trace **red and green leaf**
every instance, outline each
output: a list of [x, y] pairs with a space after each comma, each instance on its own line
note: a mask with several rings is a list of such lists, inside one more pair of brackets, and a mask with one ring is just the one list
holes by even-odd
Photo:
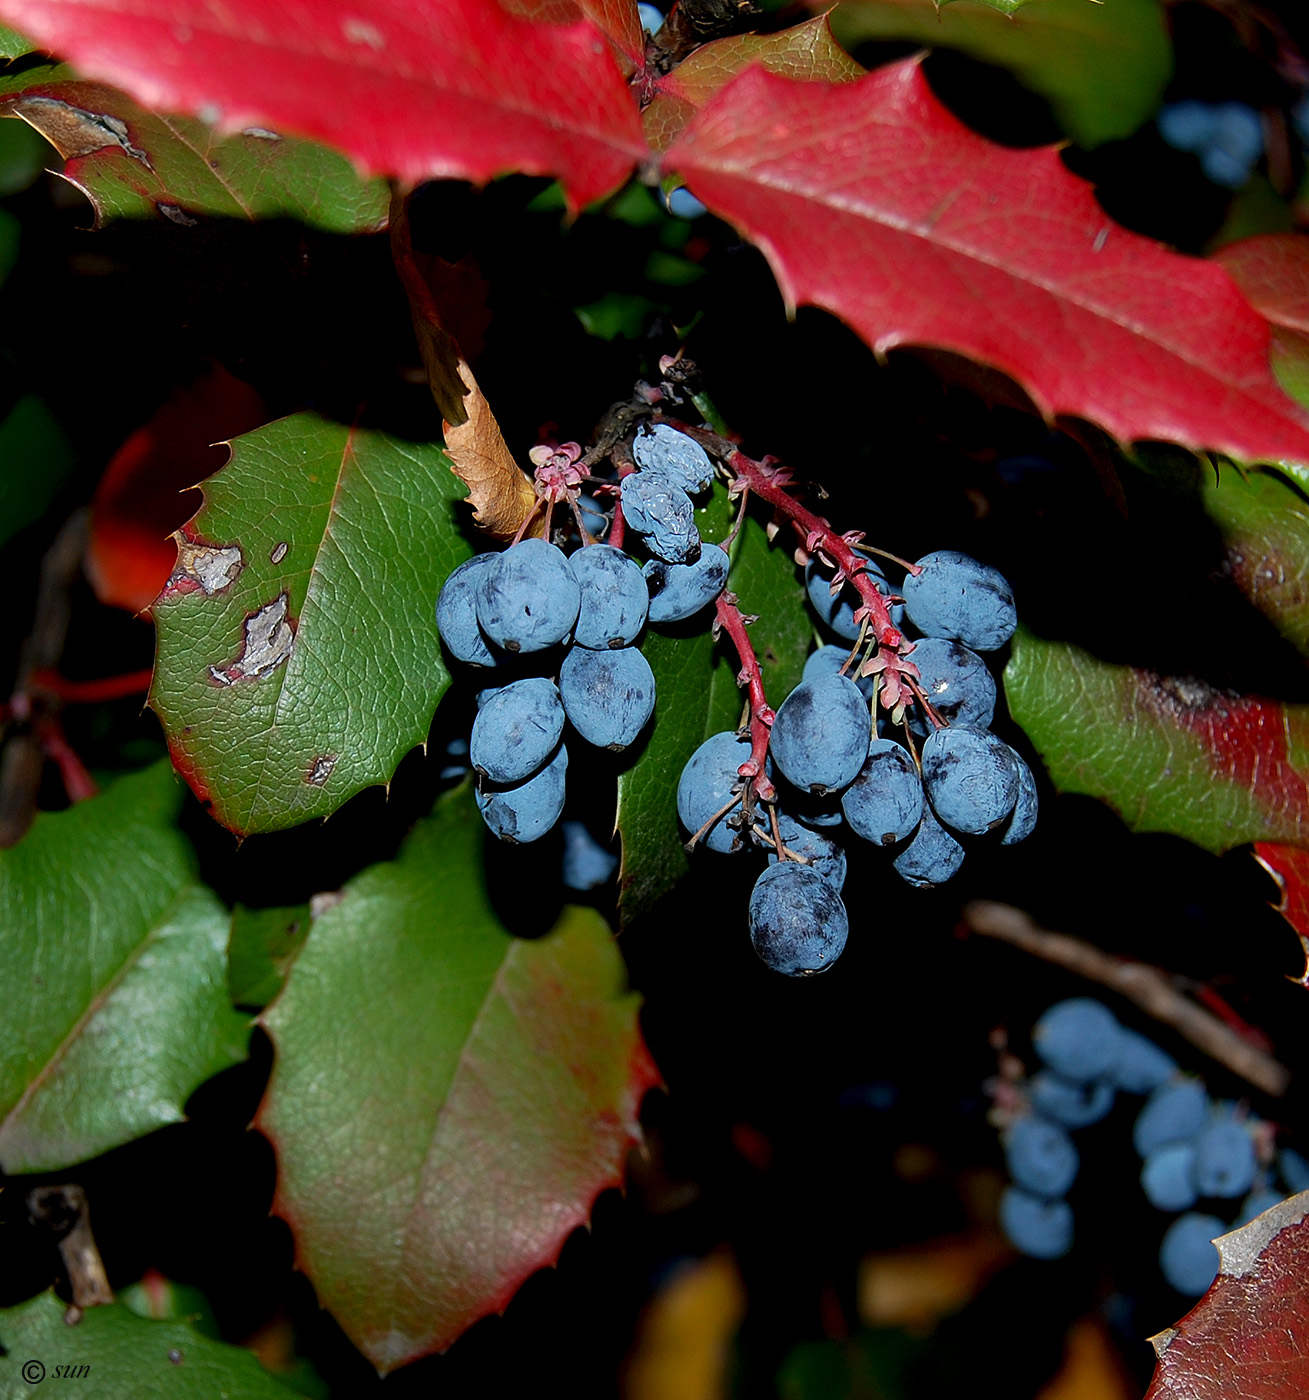
[[[450, 1345], [474, 1320], [503, 1308], [527, 1275], [555, 1260], [569, 1232], [586, 1221], [598, 1193], [620, 1183], [628, 1149], [638, 1139], [637, 1109], [657, 1076], [636, 1025], [638, 999], [625, 991], [621, 955], [598, 914], [570, 909], [551, 933], [533, 941], [509, 936], [492, 910], [482, 872], [483, 830], [468, 789], [449, 794], [414, 831], [396, 861], [366, 869], [317, 919], [280, 996], [262, 1018], [276, 1046], [275, 1070], [257, 1121], [276, 1146], [279, 1176], [275, 1209], [293, 1227], [297, 1261], [347, 1334], [383, 1372]], [[386, 1014], [360, 1017], [361, 1002]]]
[[1217, 691], [1193, 678], [1172, 678], [1102, 661], [1070, 643], [1045, 641], [1021, 629], [1004, 676], [1010, 711], [1031, 739], [1058, 789], [1098, 797], [1114, 807], [1133, 830], [1171, 832], [1217, 853], [1253, 840], [1309, 845], [1309, 706]]
[[112, 83], [152, 110], [191, 115], [226, 133], [259, 127], [324, 142], [343, 152], [365, 171], [410, 180], [441, 177], [483, 181], [509, 171], [558, 176], [572, 205], [584, 205], [619, 185], [646, 153], [637, 113], [610, 46], [588, 19], [567, 25], [538, 24], [510, 13], [492, 0], [324, 0], [306, 7], [238, 0], [217, 7], [202, 0], [101, 0], [93, 6], [70, 0], [0, 0], [0, 19], [13, 23], [94, 79]]
[[1306, 966], [1298, 981], [1309, 989], [1309, 851], [1304, 848], [1267, 842], [1255, 842], [1254, 856], [1276, 882], [1280, 893], [1278, 908], [1300, 939], [1306, 958]]
[[1017, 151], [990, 143], [954, 118], [929, 91], [917, 60], [905, 60], [838, 87], [801, 84], [751, 68], [727, 85], [686, 128], [665, 160], [709, 206], [763, 247], [789, 304], [819, 304], [846, 321], [880, 354], [900, 344], [926, 345], [966, 355], [1013, 376], [1046, 416], [1075, 415], [1099, 423], [1121, 440], [1158, 439], [1222, 450], [1246, 460], [1309, 459], [1309, 415], [1283, 393], [1269, 368], [1269, 329], [1221, 267], [1177, 254], [1114, 224], [1097, 203], [1090, 186], [1067, 171], [1054, 148]]
[[1309, 236], [1293, 233], [1254, 236], [1226, 246], [1216, 253], [1213, 259], [1227, 270], [1255, 309], [1268, 320], [1271, 335], [1273, 368], [1283, 389], [1309, 408]]
[[1217, 1247], [1221, 1261], [1219, 1276], [1199, 1303], [1175, 1326], [1151, 1339], [1158, 1357], [1155, 1376], [1145, 1400], [1297, 1400], [1309, 1391], [1309, 1355], [1301, 1344], [1309, 1319], [1309, 1192], [1283, 1202], [1239, 1230], [1220, 1237]]

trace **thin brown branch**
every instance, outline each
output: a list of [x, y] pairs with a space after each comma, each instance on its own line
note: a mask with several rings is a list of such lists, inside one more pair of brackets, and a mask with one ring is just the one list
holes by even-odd
[[1290, 1082], [1290, 1071], [1271, 1055], [1251, 1043], [1209, 1011], [1194, 1003], [1175, 987], [1169, 973], [1152, 966], [1115, 957], [1073, 936], [1041, 929], [1026, 912], [1004, 903], [983, 900], [967, 903], [961, 913], [966, 924], [973, 932], [1000, 940], [1117, 992], [1131, 1001], [1156, 1020], [1178, 1032], [1209, 1057], [1273, 1098], [1285, 1096]]
[[72, 1303], [65, 1316], [65, 1322], [76, 1323], [85, 1309], [115, 1301], [103, 1263], [90, 1227], [88, 1206], [83, 1188], [75, 1184], [39, 1187], [30, 1192], [26, 1201], [29, 1214], [33, 1220], [46, 1226], [54, 1235], [70, 1283]]

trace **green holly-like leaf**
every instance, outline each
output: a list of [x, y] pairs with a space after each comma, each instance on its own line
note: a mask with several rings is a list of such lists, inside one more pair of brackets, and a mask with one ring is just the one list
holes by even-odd
[[1309, 473], [1289, 468], [1299, 484], [1278, 470], [1241, 471], [1226, 465], [1216, 474], [1206, 471], [1203, 498], [1206, 511], [1220, 530], [1233, 582], [1300, 652], [1309, 654], [1309, 495]]
[[1172, 677], [1105, 662], [1068, 643], [1040, 639], [1020, 627], [1005, 675], [1005, 690], [1013, 717], [1026, 731], [1059, 790], [1096, 796], [1115, 808], [1132, 830], [1173, 832], [1217, 853], [1251, 840], [1309, 844], [1309, 707], [1219, 691], [1192, 677]]
[[165, 1400], [291, 1400], [295, 1393], [268, 1374], [249, 1351], [206, 1338], [185, 1322], [148, 1320], [119, 1303], [89, 1308], [74, 1327], [65, 1324], [65, 1306], [51, 1290], [17, 1306], [0, 1311], [0, 1398], [14, 1400], [42, 1393], [37, 1387], [45, 1380], [49, 1389], [68, 1381], [67, 1389], [103, 1400], [140, 1400], [147, 1396]]
[[385, 225], [390, 197], [385, 181], [362, 179], [347, 158], [324, 147], [256, 127], [221, 138], [200, 121], [150, 112], [113, 87], [79, 78], [67, 66], [51, 64], [0, 77], [0, 115], [21, 117], [45, 136], [65, 160], [64, 175], [88, 195], [100, 220], [158, 214], [185, 224], [194, 213], [246, 219], [286, 217], [342, 233], [378, 230]]
[[[656, 720], [647, 745], [619, 780], [617, 825], [623, 841], [619, 907], [625, 924], [649, 909], [680, 880], [690, 866], [677, 814], [676, 791], [681, 769], [700, 743], [713, 733], [738, 727], [743, 715], [744, 693], [737, 685], [738, 661], [727, 639], [716, 645], [711, 634], [712, 609], [707, 609], [694, 626], [682, 626], [665, 634], [651, 627], [642, 648], [657, 680]], [[771, 704], [778, 705], [800, 679], [813, 634], [813, 622], [804, 604], [804, 590], [797, 582], [792, 556], [783, 544], [769, 545], [763, 526], [749, 517], [735, 545], [728, 588], [738, 595], [742, 612], [760, 617], [749, 629]], [[717, 492], [697, 522], [704, 540], [725, 539], [729, 525], [725, 494]]]
[[585, 1221], [599, 1191], [619, 1183], [642, 1095], [657, 1077], [636, 1025], [637, 997], [625, 992], [622, 960], [609, 930], [593, 910], [569, 909], [552, 932], [534, 941], [510, 937], [492, 910], [482, 872], [483, 827], [467, 787], [443, 798], [430, 818], [416, 826], [396, 861], [365, 869], [319, 915], [278, 999], [262, 1019], [277, 1048], [274, 1070], [257, 1122], [274, 1143], [280, 1168], [275, 1209], [293, 1228], [298, 1262], [345, 1331], [382, 1372], [449, 1345], [477, 1318], [502, 1308], [529, 1273], [555, 1260], [568, 1232]]
[[465, 494], [442, 450], [300, 414], [234, 440], [231, 463], [204, 484], [205, 506], [181, 534], [177, 568], [152, 609], [158, 632], [157, 662], [149, 702], [162, 719], [175, 763], [215, 818], [237, 832], [268, 831], [327, 815], [366, 786], [387, 782], [405, 753], [425, 741], [435, 705], [449, 684], [434, 620], [434, 603], [445, 576], [471, 552], [458, 527], [454, 504]]
[[261, 1008], [271, 1002], [281, 989], [291, 966], [307, 938], [311, 922], [310, 905], [288, 907], [249, 909], [239, 905], [232, 911], [228, 950], [228, 988], [233, 1005]]
[[26, 839], [0, 856], [0, 978], [10, 1007], [0, 1024], [0, 1165], [8, 1173], [58, 1170], [182, 1118], [185, 1099], [203, 1080], [244, 1058], [248, 1023], [228, 1005], [224, 961], [229, 916], [212, 892], [197, 881], [195, 854], [174, 823], [184, 792], [163, 761], [65, 812], [39, 815]]
[[1102, 5], [1086, 0], [957, 0], [939, 7], [934, 0], [843, 0], [833, 15], [835, 36], [847, 47], [869, 40], [907, 39], [930, 46], [956, 48], [980, 60], [1009, 69], [1026, 86], [1049, 100], [1063, 128], [1078, 142], [1088, 147], [1131, 135], [1155, 111], [1173, 71], [1173, 52], [1160, 0], [1110, 0]]
[[4, 25], [0, 25], [0, 60], [11, 60], [25, 55], [33, 51], [34, 46], [27, 38], [16, 31]]

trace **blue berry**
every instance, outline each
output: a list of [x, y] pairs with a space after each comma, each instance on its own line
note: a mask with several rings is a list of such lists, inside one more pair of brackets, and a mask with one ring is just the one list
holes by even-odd
[[692, 438], [668, 423], [644, 424], [635, 437], [631, 448], [634, 459], [639, 469], [663, 471], [676, 480], [683, 490], [692, 496], [709, 488], [714, 478], [714, 467], [706, 451]]
[[1001, 1198], [999, 1214], [1001, 1226], [1007, 1238], [1024, 1255], [1045, 1260], [1053, 1260], [1065, 1256], [1072, 1247], [1074, 1228], [1073, 1211], [1065, 1200], [1050, 1200], [1017, 1187], [1011, 1186], [1006, 1188]]
[[[844, 646], [824, 645], [813, 652], [806, 660], [802, 676], [805, 681], [839, 673], [850, 657], [850, 650]], [[874, 689], [874, 680], [872, 676], [855, 678], [856, 665], [852, 664], [846, 673], [847, 678], [853, 680], [866, 699], [871, 701]]]
[[476, 610], [476, 589], [483, 572], [499, 556], [487, 553], [475, 555], [455, 568], [446, 579], [437, 602], [436, 619], [442, 641], [456, 659], [468, 665], [491, 667], [500, 663], [504, 653], [494, 651], [478, 624]]
[[728, 554], [718, 545], [705, 544], [698, 559], [691, 564], [671, 564], [659, 559], [648, 560], [642, 571], [648, 593], [649, 619], [652, 623], [671, 623], [686, 620], [715, 599], [726, 584], [729, 567]]
[[1247, 163], [1223, 148], [1215, 146], [1205, 150], [1200, 159], [1201, 167], [1206, 177], [1213, 183], [1225, 189], [1237, 190], [1243, 188], [1249, 179], [1253, 163]]
[[525, 780], [548, 760], [562, 736], [565, 715], [558, 690], [552, 682], [543, 678], [526, 678], [495, 690], [479, 709], [472, 727], [469, 759], [480, 774], [495, 784], [515, 784]]
[[622, 648], [634, 642], [645, 622], [648, 609], [648, 593], [640, 566], [624, 552], [610, 545], [599, 544], [585, 547], [573, 554], [568, 562], [580, 590], [580, 608], [574, 632], [574, 644], [590, 649]]
[[582, 519], [583, 527], [592, 538], [598, 538], [604, 534], [609, 524], [609, 517], [606, 507], [593, 496], [583, 493], [578, 500], [578, 506]]
[[907, 575], [902, 586], [907, 616], [924, 635], [959, 640], [976, 651], [992, 651], [1006, 644], [1017, 627], [1017, 616], [1010, 585], [998, 571], [958, 551], [936, 551], [917, 561], [921, 573]]
[[665, 18], [663, 12], [655, 5], [643, 2], [638, 4], [637, 8], [643, 31], [647, 34], [655, 34], [662, 28]]
[[773, 724], [770, 748], [778, 769], [795, 787], [819, 796], [845, 787], [856, 778], [869, 751], [870, 723], [869, 708], [856, 685], [844, 677], [834, 675], [801, 682], [780, 705]]
[[1309, 1161], [1300, 1153], [1293, 1149], [1283, 1148], [1278, 1155], [1278, 1165], [1283, 1181], [1291, 1192], [1296, 1194], [1309, 1189]]
[[[828, 881], [838, 893], [843, 889], [847, 872], [847, 857], [842, 847], [832, 839], [798, 822], [788, 814], [778, 812], [778, 832], [785, 847], [791, 852], [808, 862], [808, 867]], [[764, 845], [771, 844], [771, 831], [765, 814], [761, 836]], [[769, 864], [778, 864], [779, 858], [776, 849], [771, 848], [768, 858]]]
[[674, 477], [662, 470], [637, 471], [623, 478], [621, 496], [624, 518], [632, 530], [641, 537], [646, 548], [656, 557], [670, 563], [681, 564], [693, 563], [701, 554], [701, 541], [694, 519], [694, 507], [689, 497]]
[[[684, 767], [678, 784], [677, 801], [679, 820], [692, 836], [716, 813], [728, 803], [733, 793], [743, 783], [737, 771], [751, 756], [751, 743], [730, 730], [713, 734], [700, 745]], [[702, 843], [718, 853], [728, 853], [740, 842], [738, 829], [728, 823], [740, 812], [739, 807], [719, 818], [702, 839]]]
[[1141, 1184], [1147, 1199], [1158, 1209], [1173, 1212], [1189, 1209], [1195, 1202], [1198, 1195], [1195, 1176], [1196, 1154], [1194, 1144], [1190, 1141], [1169, 1143], [1158, 1148], [1146, 1157], [1141, 1174]]
[[1145, 1036], [1125, 1028], [1120, 1031], [1118, 1055], [1110, 1072], [1119, 1089], [1132, 1094], [1148, 1094], [1168, 1081], [1177, 1071], [1177, 1063]]
[[1007, 1167], [1015, 1183], [1028, 1190], [1047, 1197], [1063, 1196], [1075, 1180], [1079, 1165], [1077, 1150], [1068, 1134], [1059, 1126], [1036, 1115], [1017, 1119], [1008, 1132], [1005, 1145]]
[[620, 861], [594, 838], [584, 823], [575, 821], [565, 821], [561, 826], [564, 842], [562, 865], [562, 881], [565, 887], [581, 892], [585, 892], [604, 886], [612, 876]]
[[911, 885], [922, 888], [933, 887], [944, 883], [954, 876], [962, 864], [965, 853], [963, 847], [934, 817], [929, 807], [925, 805], [920, 823], [913, 837], [905, 848], [894, 859], [893, 866], [897, 873]]
[[580, 603], [580, 590], [563, 551], [541, 539], [531, 538], [519, 542], [498, 555], [491, 556], [492, 561], [479, 576], [476, 591], [477, 622], [492, 642], [510, 652], [534, 652], [553, 645], [567, 638], [577, 620]]
[[1156, 120], [1160, 134], [1166, 143], [1178, 150], [1197, 153], [1209, 146], [1215, 136], [1217, 125], [1215, 110], [1212, 104], [1192, 99], [1166, 105], [1160, 111]]
[[1151, 1094], [1136, 1120], [1133, 1132], [1133, 1142], [1138, 1155], [1146, 1157], [1157, 1148], [1170, 1142], [1183, 1141], [1196, 1137], [1204, 1128], [1208, 1113], [1208, 1099], [1203, 1087], [1197, 1080], [1185, 1080], [1165, 1084]]
[[1263, 1188], [1250, 1194], [1243, 1203], [1239, 1214], [1233, 1225], [1234, 1229], [1242, 1227], [1283, 1201], [1286, 1197], [1280, 1192], [1270, 1188]]
[[918, 668], [921, 685], [929, 702], [947, 724], [988, 728], [993, 721], [996, 696], [996, 683], [982, 658], [963, 644], [943, 638], [930, 637], [916, 643], [908, 659]]
[[489, 829], [501, 839], [512, 844], [524, 844], [537, 840], [553, 827], [562, 812], [565, 795], [565, 781], [568, 759], [566, 747], [561, 743], [552, 761], [523, 784], [501, 790], [479, 790], [476, 795], [478, 808]]
[[1118, 1054], [1121, 1029], [1111, 1010], [1092, 998], [1080, 997], [1061, 1001], [1047, 1010], [1034, 1027], [1032, 1039], [1037, 1053], [1045, 1065], [1066, 1079], [1081, 1083], [1102, 1077], [1111, 1070]]
[[1199, 1297], [1206, 1292], [1217, 1276], [1220, 1260], [1212, 1240], [1227, 1232], [1227, 1226], [1215, 1216], [1189, 1212], [1175, 1220], [1165, 1234], [1160, 1248], [1160, 1266], [1165, 1279], [1177, 1292], [1189, 1297]]
[[750, 934], [756, 953], [772, 970], [792, 976], [811, 975], [827, 970], [841, 953], [848, 937], [848, 919], [844, 904], [833, 885], [813, 869], [789, 860], [766, 867], [754, 886], [749, 901]]
[[617, 751], [632, 744], [649, 719], [655, 705], [655, 677], [641, 651], [631, 648], [605, 652], [573, 648], [564, 659], [559, 672], [559, 690], [567, 717], [581, 736], [595, 746]]
[[1229, 1117], [1221, 1117], [1209, 1124], [1194, 1140], [1196, 1180], [1201, 1196], [1228, 1198], [1245, 1195], [1253, 1184], [1257, 1167], [1252, 1139], [1243, 1124]]
[[923, 787], [938, 818], [948, 827], [967, 834], [982, 834], [1002, 824], [1014, 809], [1018, 792], [1018, 770], [1013, 750], [990, 731], [963, 726], [937, 730], [923, 744], [921, 755]]
[[1013, 812], [1004, 827], [1000, 844], [1007, 846], [1016, 844], [1029, 836], [1036, 825], [1039, 808], [1039, 796], [1034, 776], [1024, 759], [1015, 751], [1011, 749], [1018, 771], [1018, 792]]
[[[847, 579], [835, 595], [831, 590], [831, 582], [835, 572], [828, 566], [812, 558], [805, 569], [806, 590], [811, 603], [822, 622], [839, 636], [853, 642], [860, 636], [861, 624], [854, 622], [854, 614], [862, 605], [862, 598]], [[879, 592], [886, 596], [891, 594], [890, 586], [880, 568], [870, 561], [865, 571], [875, 582]], [[891, 608], [891, 617], [898, 627], [903, 615], [903, 606], [897, 604]]]
[[694, 219], [707, 213], [707, 206], [684, 187], [678, 187], [667, 196], [667, 207], [674, 216], [685, 219]]
[[922, 818], [924, 805], [923, 788], [916, 765], [908, 751], [894, 741], [878, 738], [870, 743], [867, 758], [855, 779], [842, 795], [841, 804], [846, 821], [858, 836], [877, 845], [894, 845], [912, 834]]
[[1073, 1082], [1046, 1069], [1034, 1074], [1027, 1085], [1032, 1108], [1037, 1114], [1070, 1129], [1080, 1129], [1102, 1120], [1112, 1108], [1115, 1097], [1115, 1086], [1105, 1078], [1083, 1083]]

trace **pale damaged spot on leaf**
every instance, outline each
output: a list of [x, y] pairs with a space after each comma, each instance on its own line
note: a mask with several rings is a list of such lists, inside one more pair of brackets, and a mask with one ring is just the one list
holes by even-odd
[[342, 32], [347, 42], [366, 46], [378, 52], [382, 51], [386, 45], [384, 36], [373, 24], [356, 17], [345, 17], [342, 22]]
[[177, 561], [164, 589], [165, 596], [200, 591], [208, 597], [223, 592], [235, 582], [244, 568], [244, 561], [239, 545], [213, 546], [188, 540], [182, 533], [176, 533], [173, 537], [177, 547]]
[[182, 227], [196, 227], [199, 221], [184, 212], [179, 205], [163, 202], [159, 202], [157, 206], [160, 213], [171, 222]]
[[275, 670], [289, 658], [295, 638], [294, 627], [287, 617], [289, 597], [284, 591], [276, 599], [246, 618], [244, 626], [244, 643], [241, 654], [226, 667], [210, 666], [209, 671], [214, 681], [225, 686], [241, 681], [257, 680]]
[[338, 760], [338, 755], [332, 754], [325, 754], [314, 759], [307, 771], [305, 780], [308, 784], [321, 787], [327, 782]]
[[1220, 1258], [1220, 1274], [1226, 1277], [1240, 1279], [1252, 1272], [1264, 1251], [1284, 1228], [1299, 1224], [1309, 1212], [1309, 1193], [1302, 1193], [1281, 1202], [1240, 1229], [1219, 1237], [1215, 1242]]
[[10, 105], [10, 110], [25, 120], [54, 145], [64, 159], [70, 161], [110, 147], [117, 147], [151, 171], [155, 168], [146, 152], [132, 143], [127, 124], [119, 118], [86, 110], [55, 98], [34, 95], [22, 97]]
[[240, 134], [251, 138], [270, 141], [279, 141], [283, 138], [276, 132], [262, 127], [250, 127], [243, 130]]
[[288, 542], [282, 541], [275, 545], [270, 554], [270, 562], [274, 564], [279, 564], [285, 557], [288, 551]]
[[344, 892], [340, 890], [315, 893], [311, 898], [309, 906], [311, 918], [316, 919], [321, 917], [331, 909], [342, 903], [344, 899]]

